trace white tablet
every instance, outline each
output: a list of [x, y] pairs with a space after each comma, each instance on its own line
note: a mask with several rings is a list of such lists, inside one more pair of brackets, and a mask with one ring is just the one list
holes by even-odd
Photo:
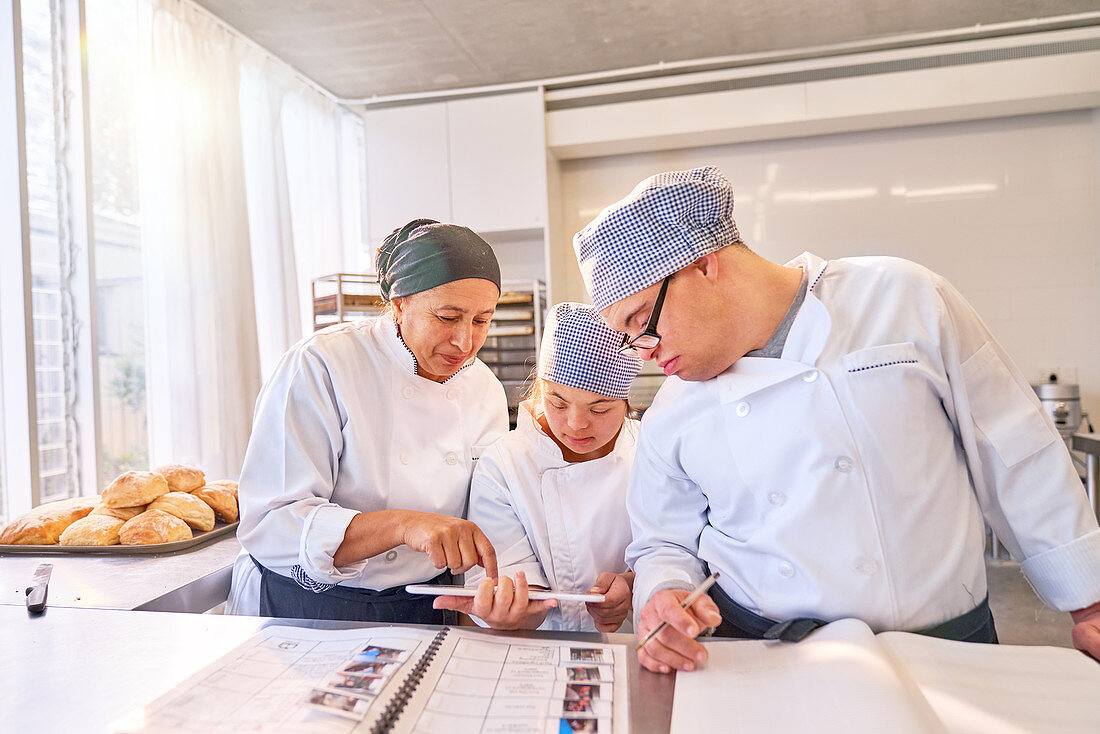
[[[605, 600], [605, 596], [601, 594], [560, 592], [551, 590], [531, 589], [529, 593], [529, 599], [534, 600], [554, 599], [560, 601], [591, 602], [601, 602]], [[405, 586], [406, 591], [414, 594], [443, 595], [473, 597], [476, 593], [476, 588], [469, 588], [461, 586], [457, 586], [422, 584], [414, 584]]]

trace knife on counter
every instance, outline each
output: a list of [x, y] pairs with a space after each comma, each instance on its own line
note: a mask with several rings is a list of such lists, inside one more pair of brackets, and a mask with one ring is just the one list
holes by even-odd
[[48, 586], [52, 571], [52, 564], [39, 564], [32, 578], [31, 585], [26, 588], [26, 604], [28, 612], [35, 614], [40, 614], [45, 611]]

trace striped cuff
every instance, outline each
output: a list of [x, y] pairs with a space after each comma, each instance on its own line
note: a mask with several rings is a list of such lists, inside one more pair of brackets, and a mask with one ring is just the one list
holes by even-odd
[[319, 594], [334, 588], [337, 584], [319, 583], [307, 576], [301, 565], [295, 565], [291, 570], [291, 577], [299, 586], [308, 591]]
[[1045, 551], [1025, 560], [1021, 565], [1025, 577], [1042, 601], [1051, 607], [1060, 611], [1073, 611], [1087, 607], [1100, 601], [1100, 530], [1095, 530], [1068, 543]]

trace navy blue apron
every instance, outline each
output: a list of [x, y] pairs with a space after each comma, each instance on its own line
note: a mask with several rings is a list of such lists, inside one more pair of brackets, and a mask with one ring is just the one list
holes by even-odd
[[[406, 593], [403, 585], [379, 591], [337, 585], [325, 591], [317, 592], [305, 589], [293, 580], [268, 569], [252, 558], [261, 574], [260, 595], [260, 615], [273, 617], [415, 624], [456, 625], [458, 620], [457, 611], [432, 609], [433, 596]], [[454, 578], [448, 570], [424, 584], [454, 584]]]
[[[827, 622], [812, 618], [797, 618], [778, 622], [756, 614], [736, 602], [716, 584], [709, 591], [710, 596], [715, 602], [722, 617], [722, 624], [714, 631], [716, 636], [756, 639], [776, 639], [797, 642]], [[969, 612], [930, 628], [913, 632], [927, 636], [969, 642], [998, 643], [994, 620], [989, 607], [987, 597]]]

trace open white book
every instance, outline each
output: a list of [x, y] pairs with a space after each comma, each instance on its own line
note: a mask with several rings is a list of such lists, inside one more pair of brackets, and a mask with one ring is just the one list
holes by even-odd
[[710, 659], [695, 673], [677, 673], [671, 734], [693, 734], [714, 729], [715, 721], [737, 731], [843, 733], [863, 732], [981, 734], [1072, 733], [1094, 734], [1100, 730], [1100, 664], [1075, 650], [1065, 648], [977, 644], [949, 641], [900, 632], [873, 633], [864, 622], [848, 619], [829, 624], [798, 643], [729, 640], [705, 642]]

